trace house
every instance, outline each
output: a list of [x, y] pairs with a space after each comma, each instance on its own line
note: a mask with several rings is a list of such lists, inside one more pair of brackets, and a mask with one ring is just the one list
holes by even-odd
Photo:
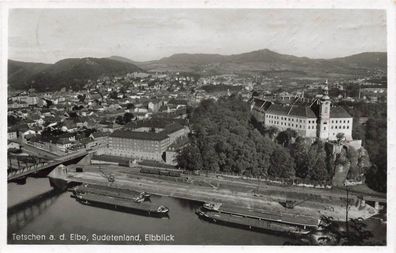
[[72, 145], [72, 141], [71, 141], [68, 139], [63, 138], [59, 138], [59, 139], [55, 141], [55, 144], [61, 151], [66, 152], [68, 148], [69, 149]]
[[20, 144], [16, 142], [10, 141], [8, 141], [8, 150], [19, 150], [20, 148]]
[[163, 104], [161, 100], [153, 100], [148, 102], [148, 110], [151, 110], [149, 111], [156, 113], [154, 112], [158, 112], [162, 105]]
[[64, 129], [69, 132], [73, 132], [77, 131], [77, 125], [75, 121], [71, 119], [65, 119], [62, 123], [62, 129]]
[[18, 137], [18, 132], [16, 128], [10, 127], [8, 129], [7, 136], [8, 140], [10, 140], [17, 139]]
[[102, 132], [94, 132], [96, 133], [92, 133], [89, 137], [90, 141], [86, 144], [86, 148], [90, 149], [91, 148], [103, 148], [107, 147], [108, 141], [108, 133]]

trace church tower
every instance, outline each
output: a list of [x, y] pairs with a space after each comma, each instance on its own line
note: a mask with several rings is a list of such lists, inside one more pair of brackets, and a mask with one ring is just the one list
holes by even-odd
[[319, 129], [318, 134], [320, 139], [327, 139], [329, 138], [330, 118], [330, 111], [331, 103], [330, 98], [328, 95], [328, 87], [327, 82], [326, 80], [326, 85], [323, 89], [323, 95], [319, 101], [320, 105], [319, 110]]

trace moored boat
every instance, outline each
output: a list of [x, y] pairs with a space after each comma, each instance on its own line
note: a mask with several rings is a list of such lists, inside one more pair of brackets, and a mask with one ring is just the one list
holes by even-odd
[[274, 233], [287, 234], [295, 236], [300, 236], [309, 234], [312, 230], [310, 228], [306, 228], [296, 225], [287, 224], [280, 221], [270, 220], [262, 218], [256, 217], [257, 218], [242, 216], [237, 214], [233, 214], [220, 212], [206, 211], [202, 209], [197, 209], [196, 214], [202, 219], [213, 223], [236, 227], [260, 232], [270, 232]]
[[244, 217], [252, 218], [257, 219], [263, 219], [272, 221], [276, 222], [280, 222], [291, 225], [296, 225], [305, 228], [317, 228], [319, 225], [321, 219], [299, 213], [293, 212], [285, 212], [280, 210], [272, 209], [252, 209], [240, 207], [236, 206], [213, 202], [207, 202], [209, 203], [204, 203], [202, 207], [204, 210], [222, 213], [229, 214], [238, 215]]
[[167, 216], [169, 209], [162, 205], [156, 205], [150, 202], [139, 202], [132, 199], [126, 199], [115, 197], [95, 194], [86, 192], [88, 193], [81, 194], [77, 193], [75, 196], [76, 200], [83, 204], [104, 208], [126, 212], [141, 213], [150, 216], [155, 216], [160, 217]]
[[208, 210], [211, 211], [219, 211], [221, 206], [222, 206], [222, 203], [214, 202], [207, 202], [203, 204], [203, 208]]
[[107, 196], [115, 197], [125, 199], [129, 199], [139, 203], [150, 200], [151, 195], [149, 193], [145, 192], [141, 192], [139, 193], [137, 192], [124, 189], [108, 188], [110, 187], [98, 185], [82, 184], [72, 189], [73, 195], [81, 194], [90, 193]]

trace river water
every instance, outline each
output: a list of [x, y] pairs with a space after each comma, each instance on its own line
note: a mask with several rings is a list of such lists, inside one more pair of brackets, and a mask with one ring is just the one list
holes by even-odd
[[[143, 216], [136, 214], [126, 213], [83, 205], [70, 197], [71, 192], [57, 193], [52, 192], [47, 178], [28, 178], [26, 185], [19, 185], [12, 183], [8, 184], [8, 221], [8, 243], [13, 244], [155, 244], [230, 245], [282, 245], [286, 242], [291, 242], [290, 238], [213, 224], [199, 219], [194, 210], [202, 203], [168, 197], [152, 196], [152, 202], [167, 206], [170, 210], [168, 218], [155, 218]], [[114, 241], [108, 238], [104, 241], [93, 240], [95, 235], [99, 236], [106, 235], [132, 235], [128, 241]], [[145, 240], [147, 235], [152, 235], [170, 239], [174, 238], [174, 241], [167, 241]]]

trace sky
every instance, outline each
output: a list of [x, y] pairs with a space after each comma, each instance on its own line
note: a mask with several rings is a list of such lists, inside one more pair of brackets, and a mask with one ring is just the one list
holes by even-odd
[[386, 12], [381, 10], [287, 9], [12, 9], [9, 14], [8, 45], [8, 58], [22, 61], [52, 63], [65, 58], [98, 57], [121, 56], [137, 61], [157, 60], [178, 53], [213, 53], [226, 55], [243, 53], [261, 49], [269, 49], [280, 53], [313, 58], [328, 58], [341, 57], [363, 52], [386, 52]]

